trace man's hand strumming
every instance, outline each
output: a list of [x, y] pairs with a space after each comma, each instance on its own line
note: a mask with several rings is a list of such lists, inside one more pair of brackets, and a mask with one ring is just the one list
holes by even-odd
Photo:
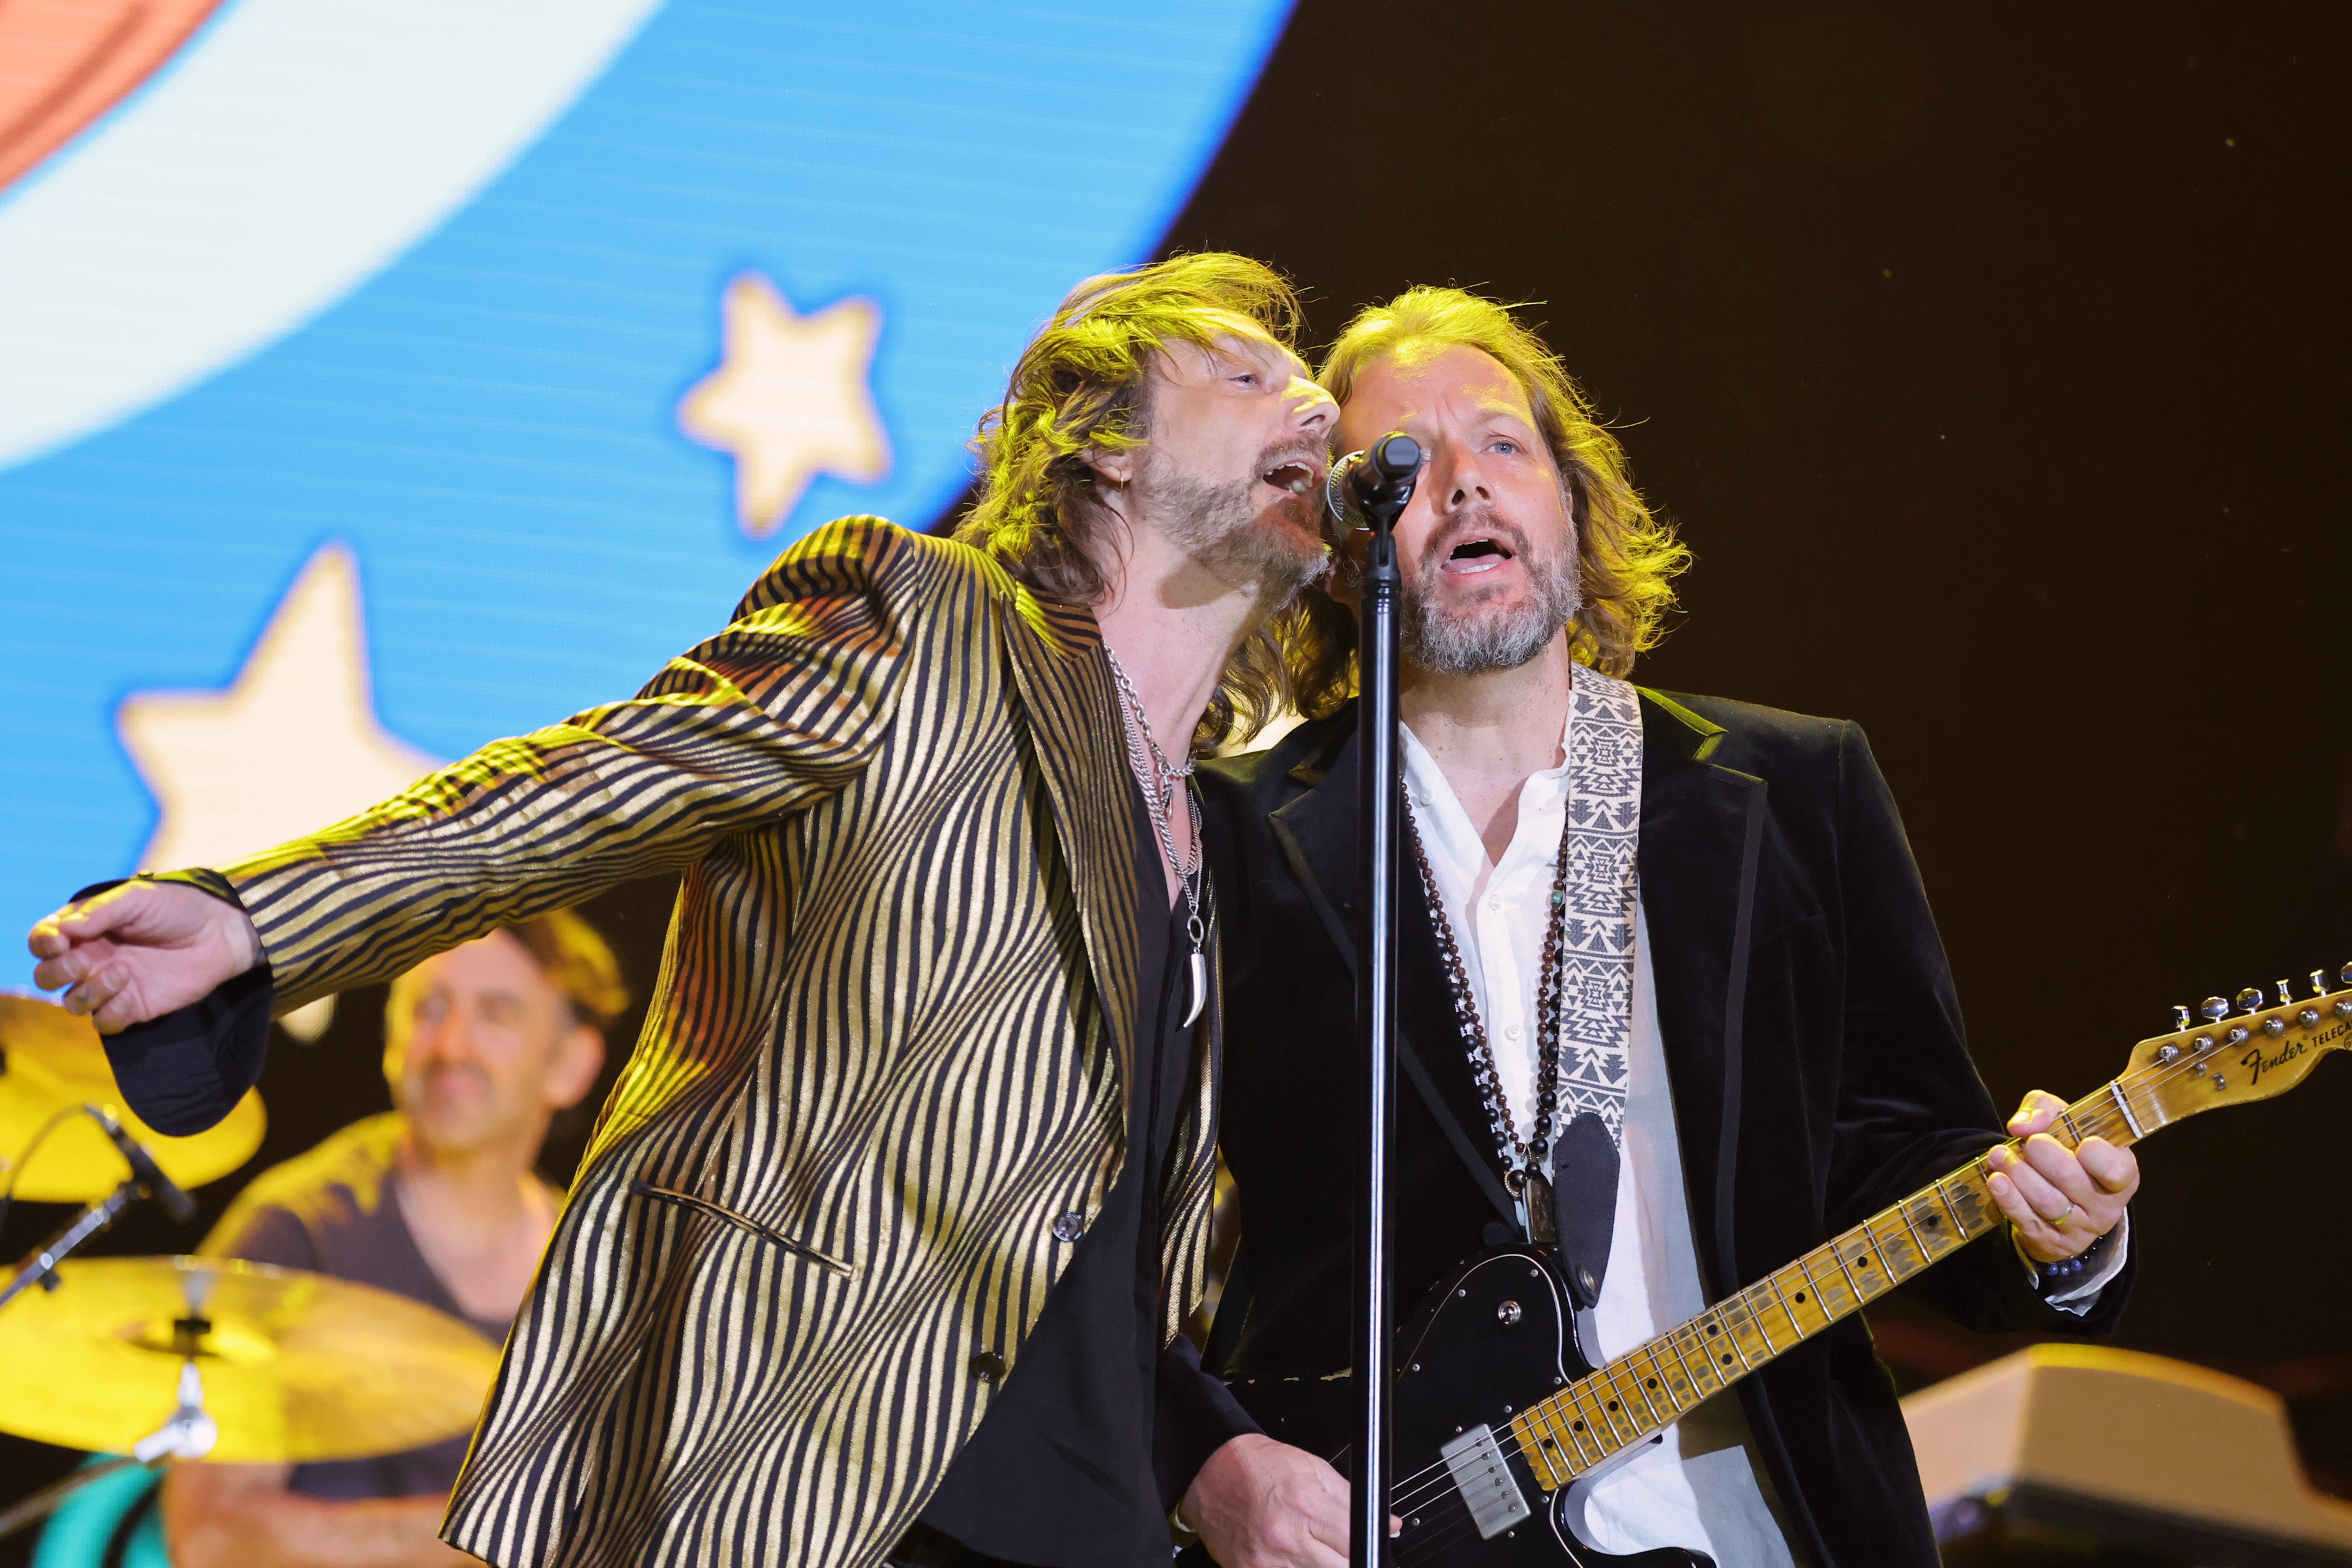
[[221, 984], [252, 967], [260, 958], [257, 936], [249, 918], [236, 907], [194, 887], [132, 881], [60, 909], [34, 925], [27, 945], [37, 959], [33, 979], [43, 990], [70, 987], [60, 999], [69, 1010], [90, 1016], [100, 1031], [110, 1033], [194, 1003]]
[[[1349, 1485], [1330, 1464], [1311, 1453], [1260, 1435], [1234, 1437], [1215, 1451], [1196, 1477], [1182, 1501], [1181, 1518], [1200, 1535], [1221, 1568], [1347, 1568], [1349, 1529]], [[1399, 1521], [1391, 1518], [1391, 1533], [1395, 1535]]]

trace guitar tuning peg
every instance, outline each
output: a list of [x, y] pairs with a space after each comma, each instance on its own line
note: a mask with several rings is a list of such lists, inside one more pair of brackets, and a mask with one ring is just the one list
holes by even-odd
[[2352, 985], [2352, 963], [2346, 963], [2338, 972], [2338, 979], [2347, 985]]
[[2230, 1008], [2229, 1000], [2218, 996], [2206, 998], [2198, 1009], [2203, 1018], [2210, 1021], [2218, 1022], [2228, 1014]]
[[2235, 998], [2236, 1005], [2242, 1011], [2250, 1012], [2259, 1010], [2263, 1005], [2263, 994], [2260, 987], [2249, 987], [2238, 993]]
[[2181, 1005], [2175, 1005], [2172, 1009], [2175, 1015], [2175, 1022], [2176, 1031], [2185, 1031], [2191, 1027], [2191, 1015], [2188, 1007]]
[[2284, 978], [2275, 983], [2275, 1006], [2284, 1007], [2291, 999], [2291, 982]]
[[2316, 968], [2310, 972], [2310, 979], [2315, 998], [2324, 996], [2328, 988], [2325, 970]]

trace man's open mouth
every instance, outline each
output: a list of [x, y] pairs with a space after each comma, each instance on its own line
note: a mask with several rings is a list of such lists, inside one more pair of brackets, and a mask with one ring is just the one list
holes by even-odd
[[1321, 476], [1316, 465], [1307, 461], [1294, 460], [1279, 464], [1261, 473], [1261, 481], [1268, 486], [1300, 496], [1309, 495], [1321, 481]]
[[1514, 552], [1500, 541], [1491, 537], [1482, 535], [1466, 538], [1453, 547], [1441, 564], [1440, 570], [1448, 575], [1461, 576], [1475, 575], [1490, 571], [1515, 559]]

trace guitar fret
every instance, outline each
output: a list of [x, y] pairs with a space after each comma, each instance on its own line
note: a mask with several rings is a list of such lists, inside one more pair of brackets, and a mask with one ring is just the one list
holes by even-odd
[[[1587, 1445], [1581, 1433], [1585, 1430], [1585, 1423], [1580, 1419], [1575, 1419], [1572, 1424], [1565, 1428], [1570, 1441], [1575, 1444], [1577, 1450], [1577, 1463], [1581, 1468], [1588, 1468], [1596, 1461], [1596, 1456], [1587, 1452]], [[1572, 1396], [1570, 1401], [1569, 1408], [1572, 1411], [1580, 1408]]]
[[1683, 1367], [1685, 1378], [1692, 1388], [1694, 1404], [1705, 1399], [1707, 1393], [1706, 1386], [1691, 1370], [1687, 1358], [1684, 1354], [1682, 1342], [1688, 1333], [1688, 1324], [1679, 1326], [1666, 1336], [1671, 1348]]
[[1805, 1337], [1805, 1331], [1797, 1319], [1785, 1293], [1781, 1290], [1776, 1276], [1767, 1276], [1767, 1283], [1770, 1284], [1783, 1312], [1788, 1318], [1796, 1343], [1801, 1343]]
[[1727, 1337], [1730, 1340], [1733, 1351], [1737, 1354], [1741, 1364], [1743, 1372], [1752, 1371], [1752, 1365], [1748, 1361], [1745, 1349], [1739, 1344], [1737, 1327], [1727, 1324]]
[[1779, 1351], [1762, 1322], [1760, 1313], [1751, 1300], [1752, 1289], [1739, 1293], [1738, 1299], [1747, 1309], [1750, 1324], [1764, 1342], [1768, 1355], [1777, 1355]]
[[1649, 1410], [1654, 1426], [1662, 1427], [1667, 1423], [1659, 1416], [1654, 1402], [1649, 1398], [1648, 1385], [1655, 1380], [1643, 1380], [1636, 1371], [1636, 1389], [1641, 1395], [1643, 1404]]
[[[1616, 1416], [1618, 1413], [1612, 1408], [1604, 1408], [1597, 1413], [1608, 1426], [1611, 1441], [1617, 1448], [1622, 1448], [1630, 1444], [1633, 1439], [1621, 1432]], [[1619, 1402], [1613, 1400], [1606, 1402], [1612, 1407]]]
[[1831, 1312], [1829, 1302], [1822, 1297], [1818, 1281], [1812, 1274], [1810, 1264], [1811, 1253], [1799, 1259], [1794, 1265], [1802, 1280], [1817, 1311], [1823, 1320], [1823, 1327], [1835, 1321], [1835, 1315]]
[[1658, 1341], [1654, 1340], [1643, 1348], [1660, 1381], [1660, 1385], [1677, 1418], [1688, 1409], [1692, 1402], [1685, 1397], [1686, 1386], [1678, 1386], [1672, 1368], [1664, 1358]]
[[[1862, 1228], [1865, 1249], [1853, 1260], [1866, 1270], [1872, 1267], [1869, 1260], [1875, 1251], [1884, 1261], [1884, 1251], [1877, 1239], [1865, 1224]], [[1859, 1292], [1858, 1299], [1864, 1305], [1875, 1297], [1867, 1289]], [[1882, 1266], [1876, 1275], [1872, 1276], [1874, 1281], [1885, 1278], [1887, 1270]]]
[[1931, 1189], [1951, 1220], [1957, 1234], [1964, 1239], [1972, 1237], [1967, 1221], [1953, 1203], [1945, 1188], [1945, 1178], [1938, 1177], [1933, 1185]]
[[1833, 1240], [1827, 1249], [1832, 1260], [1838, 1265], [1856, 1310], [1865, 1303], [1866, 1300], [1854, 1279], [1850, 1267], [1839, 1249], [1837, 1243]]
[[2060, 1121], [2066, 1128], [2074, 1146], [2078, 1147], [2083, 1140], [2083, 1134], [2073, 1121], [2073, 1113], [2071, 1109], [2061, 1113]]
[[1889, 1260], [1890, 1279], [1906, 1279], [1918, 1272], [1932, 1260], [1906, 1205], [1899, 1202], [1893, 1207], [1892, 1218], [1900, 1228], [1892, 1233], [1898, 1251], [1907, 1251], [1907, 1255]]
[[1895, 1205], [1895, 1211], [1908, 1231], [1913, 1247], [1922, 1260], [1923, 1264], [1933, 1261], [1933, 1256], [1927, 1248], [1918, 1228], [1909, 1213], [1906, 1200]]
[[[1602, 1455], [1612, 1452], [1619, 1440], [1613, 1424], [1608, 1421], [1598, 1396], [1592, 1386], [1592, 1378], [1587, 1377], [1575, 1385], [1575, 1404], [1584, 1430]], [[1603, 1438], [1601, 1428], [1607, 1428], [1607, 1438]]]
[[[1558, 1440], [1556, 1423], [1541, 1406], [1528, 1413], [1524, 1422], [1536, 1453], [1542, 1460], [1554, 1490], [1568, 1479], [1553, 1462], [1552, 1455], [1557, 1449], [1565, 1459], [1564, 1447]], [[1529, 1446], [1528, 1437], [1523, 1437], [1522, 1448]]]

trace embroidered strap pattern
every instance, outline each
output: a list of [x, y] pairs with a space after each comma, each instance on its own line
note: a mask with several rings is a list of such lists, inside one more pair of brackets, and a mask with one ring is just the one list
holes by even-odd
[[1642, 726], [1637, 691], [1628, 683], [1580, 665], [1575, 672], [1568, 735], [1567, 919], [1561, 976], [1560, 1113], [1564, 1123], [1588, 1111], [1598, 1114], [1621, 1147], [1627, 1092], [1642, 777]]

